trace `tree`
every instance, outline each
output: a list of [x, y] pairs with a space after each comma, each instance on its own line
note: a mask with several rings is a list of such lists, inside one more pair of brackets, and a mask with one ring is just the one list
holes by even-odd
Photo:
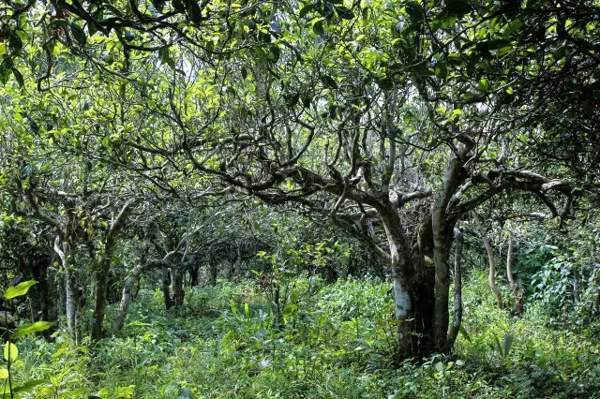
[[[554, 218], [574, 218], [577, 197], [598, 188], [581, 169], [596, 158], [588, 146], [571, 147], [567, 140], [558, 139], [556, 126], [573, 128], [585, 135], [585, 144], [597, 141], [595, 125], [598, 60], [594, 51], [598, 44], [597, 5], [586, 2], [505, 2], [484, 4], [462, 1], [414, 1], [347, 5], [325, 1], [303, 3], [301, 9], [291, 2], [200, 5], [196, 2], [131, 2], [110, 7], [105, 3], [56, 2], [53, 18], [58, 28], [42, 37], [52, 42], [42, 81], [49, 81], [55, 46], [68, 49], [90, 64], [71, 58], [59, 65], [59, 71], [81, 70], [83, 74], [67, 79], [70, 84], [79, 83], [86, 68], [118, 76], [107, 85], [95, 83], [102, 94], [119, 101], [107, 112], [104, 104], [91, 104], [102, 124], [88, 136], [104, 160], [134, 172], [178, 197], [178, 176], [194, 180], [185, 195], [196, 193], [253, 196], [273, 205], [292, 204], [297, 209], [344, 227], [388, 263], [393, 282], [398, 324], [398, 359], [450, 351], [460, 323], [450, 323], [449, 302], [451, 252], [457, 225], [494, 198], [509, 202], [528, 197], [533, 208], [547, 207]], [[27, 10], [44, 15], [45, 6], [31, 2], [8, 16], [32, 28], [31, 19], [18, 17]], [[550, 99], [548, 94], [567, 94], [580, 89], [588, 94], [571, 105]], [[540, 120], [539, 109], [554, 112], [567, 104], [568, 114], [549, 124]], [[19, 82], [13, 59], [21, 54], [11, 27], [10, 69]], [[531, 157], [528, 146], [534, 141], [548, 148], [541, 158]], [[564, 168], [547, 163], [561, 153]], [[582, 124], [578, 119], [581, 109], [592, 111]], [[87, 41], [96, 35], [97, 45]]]

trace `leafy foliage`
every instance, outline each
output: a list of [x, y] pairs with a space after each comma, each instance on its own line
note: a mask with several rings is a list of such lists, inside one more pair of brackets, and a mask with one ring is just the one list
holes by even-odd
[[[216, 287], [196, 288], [187, 295], [186, 313], [177, 316], [161, 314], [161, 305], [151, 291], [142, 291], [139, 303], [132, 311], [132, 318], [123, 335], [102, 341], [96, 348], [93, 360], [86, 346], [74, 346], [60, 337], [53, 343], [30, 339], [23, 343], [21, 372], [45, 381], [36, 388], [36, 398], [52, 394], [64, 399], [82, 395], [171, 398], [186, 386], [198, 397], [373, 397], [421, 398], [468, 395], [481, 398], [515, 397], [593, 397], [600, 374], [600, 349], [596, 340], [581, 333], [554, 330], [546, 327], [537, 309], [529, 309], [522, 319], [514, 319], [504, 310], [497, 309], [492, 295], [486, 287], [484, 275], [475, 274], [465, 287], [465, 301], [468, 312], [465, 326], [469, 339], [462, 335], [452, 358], [436, 356], [421, 362], [406, 362], [396, 370], [388, 368], [393, 354], [394, 339], [388, 325], [394, 307], [386, 284], [377, 280], [348, 280], [329, 285], [317, 281], [313, 294], [299, 297], [297, 312], [282, 329], [275, 328], [272, 320], [275, 316], [260, 289], [253, 283], [232, 284], [224, 281]], [[301, 291], [312, 282], [298, 278], [294, 286]], [[501, 342], [512, 336], [512, 346]]]

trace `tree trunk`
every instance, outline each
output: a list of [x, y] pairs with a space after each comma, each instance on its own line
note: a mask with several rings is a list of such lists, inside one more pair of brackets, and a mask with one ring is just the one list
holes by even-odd
[[167, 266], [163, 266], [161, 270], [162, 274], [162, 288], [165, 305], [166, 310], [169, 310], [173, 306], [173, 302], [171, 296], [170, 288], [171, 280], [169, 269]]
[[112, 222], [104, 240], [104, 252], [98, 260], [95, 272], [96, 287], [95, 288], [95, 302], [91, 337], [94, 342], [102, 338], [104, 333], [103, 324], [107, 302], [107, 297], [110, 268], [117, 241], [116, 236], [123, 224], [128, 212], [131, 201], [126, 202]]
[[59, 257], [61, 261], [62, 270], [64, 274], [65, 300], [65, 313], [67, 321], [67, 328], [72, 337], [76, 338], [76, 316], [77, 306], [76, 291], [74, 278], [70, 269], [69, 259], [70, 255], [70, 247], [68, 242], [64, 241], [61, 244], [61, 238], [57, 236], [54, 242], [54, 250]]
[[213, 286], [216, 284], [218, 271], [217, 267], [214, 261], [209, 261], [207, 268], [208, 278], [207, 277], [208, 283], [209, 285]]
[[106, 311], [106, 296], [108, 289], [108, 274], [110, 271], [110, 259], [112, 256], [112, 251], [107, 251], [111, 254], [106, 254], [102, 258], [99, 265], [97, 266], [95, 274], [96, 286], [94, 294], [95, 301], [94, 302], [94, 319], [92, 323], [92, 340], [96, 341], [102, 338], [104, 330], [102, 325], [104, 322], [104, 315]]
[[198, 263], [194, 261], [194, 263], [189, 269], [190, 279], [190, 283], [191, 287], [195, 287], [199, 285], [200, 279], [200, 267]]
[[236, 257], [234, 262], [232, 266], [233, 271], [232, 272], [232, 277], [236, 279], [239, 279], [242, 274], [242, 263], [241, 250], [239, 245], [236, 245]]
[[[437, 216], [432, 216], [434, 244], [433, 260], [435, 269], [435, 293], [434, 308], [433, 337], [435, 350], [442, 353], [448, 351], [447, 339], [447, 335], [449, 324], [449, 266], [450, 251], [453, 239], [453, 235], [448, 232], [448, 228], [443, 222], [438, 226]], [[434, 214], [438, 211], [434, 211]]]
[[509, 235], [508, 242], [507, 256], [506, 265], [506, 269], [507, 277], [511, 291], [512, 296], [514, 301], [514, 305], [513, 310], [516, 315], [521, 315], [523, 311], [523, 294], [521, 289], [517, 281], [515, 280], [513, 272], [514, 260], [514, 243], [511, 235]]
[[67, 269], [65, 273], [65, 312], [67, 320], [67, 326], [70, 333], [74, 338], [76, 335], [76, 320], [77, 306], [76, 291], [75, 282], [71, 272]]
[[410, 283], [415, 283], [413, 261], [401, 224], [397, 214], [391, 206], [387, 207], [382, 206], [378, 211], [384, 227], [388, 243], [395, 310], [395, 318], [397, 323], [397, 337], [396, 360], [399, 361], [420, 355], [423, 344], [416, 320], [415, 313], [415, 305], [419, 299], [420, 292]]
[[460, 193], [460, 187], [466, 179], [466, 175], [464, 167], [469, 151], [475, 146], [475, 141], [463, 139], [455, 157], [450, 161], [444, 176], [442, 189], [436, 194], [432, 204], [431, 217], [433, 244], [433, 260], [435, 271], [435, 289], [433, 333], [434, 341], [434, 351], [446, 354], [450, 349], [447, 339], [449, 328], [449, 311], [448, 307], [449, 297], [449, 269], [450, 252], [454, 236], [454, 229], [458, 216], [449, 211], [456, 194]]
[[486, 251], [488, 259], [489, 270], [488, 275], [488, 280], [489, 286], [491, 290], [495, 296], [498, 307], [501, 308], [503, 307], [503, 301], [501, 293], [497, 285], [496, 280], [496, 269], [497, 263], [490, 240], [484, 236], [483, 241]]
[[183, 276], [179, 265], [171, 267], [171, 283], [172, 301], [173, 306], [178, 307], [182, 306], [184, 302]]
[[456, 244], [454, 262], [454, 313], [452, 323], [448, 331], [448, 335], [447, 339], [448, 343], [448, 348], [452, 348], [457, 338], [462, 320], [462, 314], [463, 310], [462, 303], [462, 265], [463, 257], [462, 259], [463, 234], [460, 230], [456, 229], [455, 234], [455, 242]]
[[114, 331], [117, 332], [121, 330], [124, 324], [128, 309], [132, 299], [132, 290], [138, 279], [140, 275], [143, 270], [143, 264], [139, 264], [134, 267], [126, 278], [123, 285], [122, 294], [120, 302], [119, 309], [115, 320]]

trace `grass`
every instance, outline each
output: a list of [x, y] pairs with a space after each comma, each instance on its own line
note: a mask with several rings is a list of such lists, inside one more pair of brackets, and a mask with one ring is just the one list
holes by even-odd
[[182, 387], [190, 388], [197, 398], [600, 398], [600, 347], [597, 337], [585, 330], [577, 332], [548, 328], [542, 311], [531, 304], [522, 318], [514, 318], [506, 311], [497, 308], [487, 288], [484, 275], [475, 272], [465, 286], [465, 333], [460, 336], [453, 355], [449, 357], [433, 357], [419, 364], [407, 362], [397, 369], [389, 367], [394, 340], [390, 319], [392, 304], [388, 284], [374, 279], [340, 281], [331, 285], [308, 279], [294, 280], [291, 302], [283, 308], [284, 327], [275, 328], [271, 308], [263, 293], [250, 282], [236, 283], [221, 282], [217, 287], [196, 288], [188, 293], [185, 306], [180, 312], [164, 314], [160, 292], [142, 291], [122, 333], [104, 340], [92, 348], [85, 343], [77, 345], [61, 334], [51, 344], [38, 339], [21, 343], [22, 358], [16, 365], [18, 379], [37, 379], [42, 381], [28, 398], [78, 398], [93, 394], [103, 398], [176, 398]]

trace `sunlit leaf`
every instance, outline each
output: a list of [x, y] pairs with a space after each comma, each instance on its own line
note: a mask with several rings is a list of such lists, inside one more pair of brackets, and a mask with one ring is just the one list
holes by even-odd
[[14, 339], [22, 337], [31, 334], [44, 331], [52, 327], [53, 323], [46, 321], [36, 321], [36, 322], [19, 327], [12, 336]]
[[18, 357], [19, 352], [17, 346], [10, 342], [8, 342], [4, 345], [3, 352], [3, 356], [4, 360], [11, 363], [15, 361]]
[[29, 290], [33, 286], [38, 282], [34, 280], [28, 280], [20, 283], [15, 286], [8, 287], [3, 295], [6, 300], [14, 299], [13, 298], [25, 295]]

